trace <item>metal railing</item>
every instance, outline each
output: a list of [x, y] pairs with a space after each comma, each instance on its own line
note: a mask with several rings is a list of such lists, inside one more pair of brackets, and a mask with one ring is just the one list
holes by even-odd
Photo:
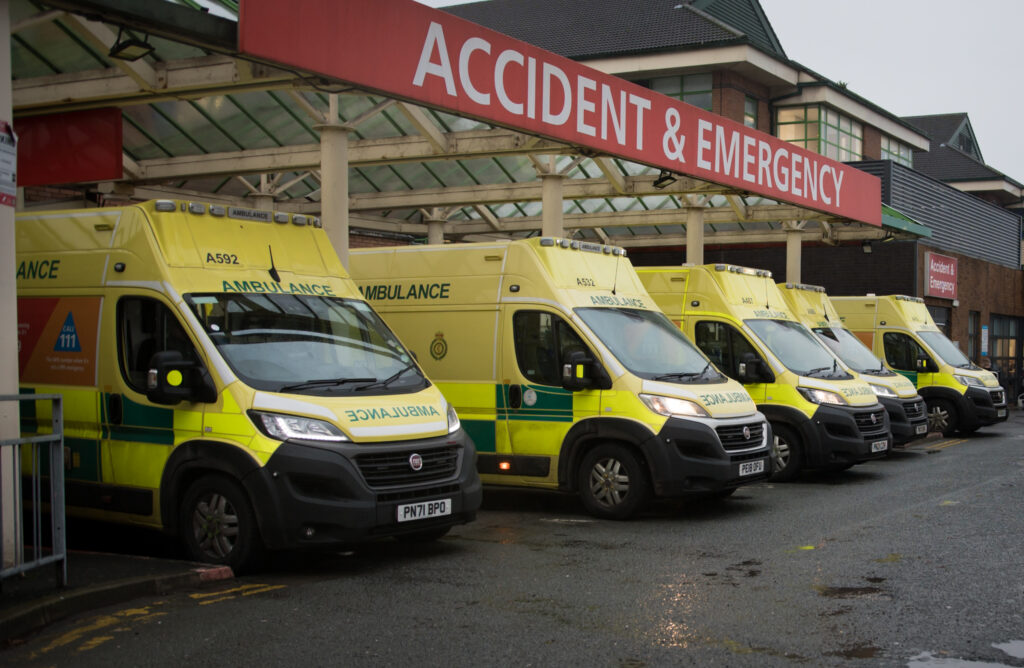
[[[67, 560], [65, 523], [64, 474], [64, 440], [62, 396], [57, 394], [25, 394], [21, 395], [0, 395], [0, 401], [51, 401], [51, 433], [27, 437], [0, 440], [0, 474], [3, 484], [12, 486], [7, 497], [14, 500], [13, 516], [14, 534], [12, 540], [4, 539], [0, 544], [0, 588], [4, 578], [49, 564], [56, 566], [56, 586], [67, 586]], [[44, 504], [43, 500], [44, 478], [41, 462], [41, 453], [46, 450], [49, 471], [47, 476], [50, 541], [49, 554], [44, 545]], [[23, 530], [26, 519], [31, 523], [31, 542]], [[5, 545], [9, 542], [14, 543], [14, 555], [5, 554]], [[0, 495], [0, 517], [4, 517], [4, 495]], [[23, 490], [24, 483], [30, 486], [27, 496]], [[10, 561], [14, 565], [2, 567]], [[22, 460], [26, 453], [29, 461]]]

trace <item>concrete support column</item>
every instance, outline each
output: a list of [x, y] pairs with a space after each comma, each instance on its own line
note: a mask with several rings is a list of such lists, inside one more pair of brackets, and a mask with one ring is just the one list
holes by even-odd
[[264, 211], [274, 211], [275, 199], [273, 195], [266, 193], [254, 193], [247, 196], [253, 201], [253, 208]]
[[316, 127], [321, 137], [321, 219], [325, 230], [342, 263], [347, 269], [349, 258], [349, 197], [348, 174], [349, 169], [348, 150], [348, 134], [353, 129], [338, 122], [338, 95], [331, 94], [329, 100], [329, 112], [325, 124]]
[[788, 227], [786, 231], [786, 275], [785, 279], [787, 283], [800, 283], [801, 279], [802, 267], [801, 263], [802, 259], [801, 255], [802, 245], [802, 229]]
[[445, 219], [441, 218], [427, 218], [426, 220], [428, 232], [427, 237], [428, 244], [435, 245], [440, 245], [444, 244], [444, 233]]
[[563, 216], [563, 184], [565, 176], [561, 174], [542, 174], [540, 178], [542, 182], [542, 236], [551, 237], [564, 237]]
[[[17, 320], [15, 235], [14, 228], [15, 210], [13, 206], [0, 205], [0, 310], [5, 316], [0, 323], [0, 394], [13, 395], [18, 394], [18, 357]], [[17, 492], [19, 479], [14, 464], [14, 448], [7, 447], [0, 449], [2, 477], [0, 481], [0, 530], [5, 567], [14, 566], [16, 553], [23, 544], [20, 536], [21, 498]], [[0, 0], [0, 89], [0, 120], [12, 123], [12, 109], [9, 0]], [[18, 402], [0, 402], [0, 439], [18, 438], [20, 431]]]
[[696, 265], [704, 265], [704, 207], [689, 207], [687, 211], [686, 236], [686, 263]]

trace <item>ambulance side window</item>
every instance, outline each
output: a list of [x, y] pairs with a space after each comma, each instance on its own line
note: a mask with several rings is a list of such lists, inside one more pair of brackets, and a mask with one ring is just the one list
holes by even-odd
[[895, 332], [886, 332], [883, 336], [884, 351], [887, 363], [894, 369], [905, 371], [917, 371], [916, 361], [919, 356], [927, 356], [925, 350], [912, 338], [908, 335]]
[[182, 353], [186, 360], [199, 361], [192, 343], [174, 314], [163, 304], [155, 299], [140, 297], [124, 297], [119, 300], [117, 309], [118, 329], [118, 348], [122, 373], [129, 386], [142, 393], [146, 393], [146, 378], [152, 356], [158, 352], [174, 350]]
[[567, 352], [576, 350], [585, 351], [589, 350], [582, 340], [564, 320], [557, 316], [549, 313], [533, 311], [517, 311], [513, 317], [513, 331], [517, 363], [522, 374], [530, 381], [546, 385], [561, 386], [561, 361]]
[[745, 353], [752, 353], [755, 359], [761, 359], [755, 348], [735, 327], [725, 323], [706, 321], [696, 323], [695, 332], [695, 343], [723, 373], [734, 379], [738, 378], [738, 364], [744, 360]]

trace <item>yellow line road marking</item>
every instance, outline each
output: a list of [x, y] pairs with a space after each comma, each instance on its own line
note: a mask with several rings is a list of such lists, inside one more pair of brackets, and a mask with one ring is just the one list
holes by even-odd
[[249, 590], [266, 588], [271, 585], [263, 584], [247, 584], [236, 587], [216, 591], [196, 593], [189, 594], [190, 597], [197, 600], [207, 598], [232, 594], [243, 594]]
[[928, 447], [927, 449], [932, 451], [945, 449], [956, 445], [964, 443], [968, 441], [968, 439], [957, 439], [959, 440], [948, 441], [939, 443]]

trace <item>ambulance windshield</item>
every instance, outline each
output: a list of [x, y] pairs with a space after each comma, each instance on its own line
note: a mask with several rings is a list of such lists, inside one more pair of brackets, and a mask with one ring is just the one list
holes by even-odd
[[186, 299], [201, 325], [233, 371], [248, 385], [259, 390], [319, 395], [403, 393], [422, 389], [428, 385], [411, 356], [387, 327], [364, 301], [308, 295], [237, 293], [186, 295]]
[[889, 376], [896, 374], [887, 369], [883, 363], [853, 334], [849, 330], [839, 327], [817, 327], [813, 330], [825, 344], [848, 366], [855, 371], [878, 376]]
[[939, 358], [951, 366], [959, 368], [977, 368], [943, 333], [932, 331], [919, 331], [917, 334]]
[[771, 351], [787, 369], [801, 376], [847, 380], [852, 378], [839, 363], [820, 340], [803, 325], [793, 321], [765, 319], [749, 319], [744, 322]]
[[709, 361], [663, 313], [650, 310], [614, 308], [577, 308], [576, 312], [622, 364], [638, 377], [680, 383], [717, 383], [726, 380]]

